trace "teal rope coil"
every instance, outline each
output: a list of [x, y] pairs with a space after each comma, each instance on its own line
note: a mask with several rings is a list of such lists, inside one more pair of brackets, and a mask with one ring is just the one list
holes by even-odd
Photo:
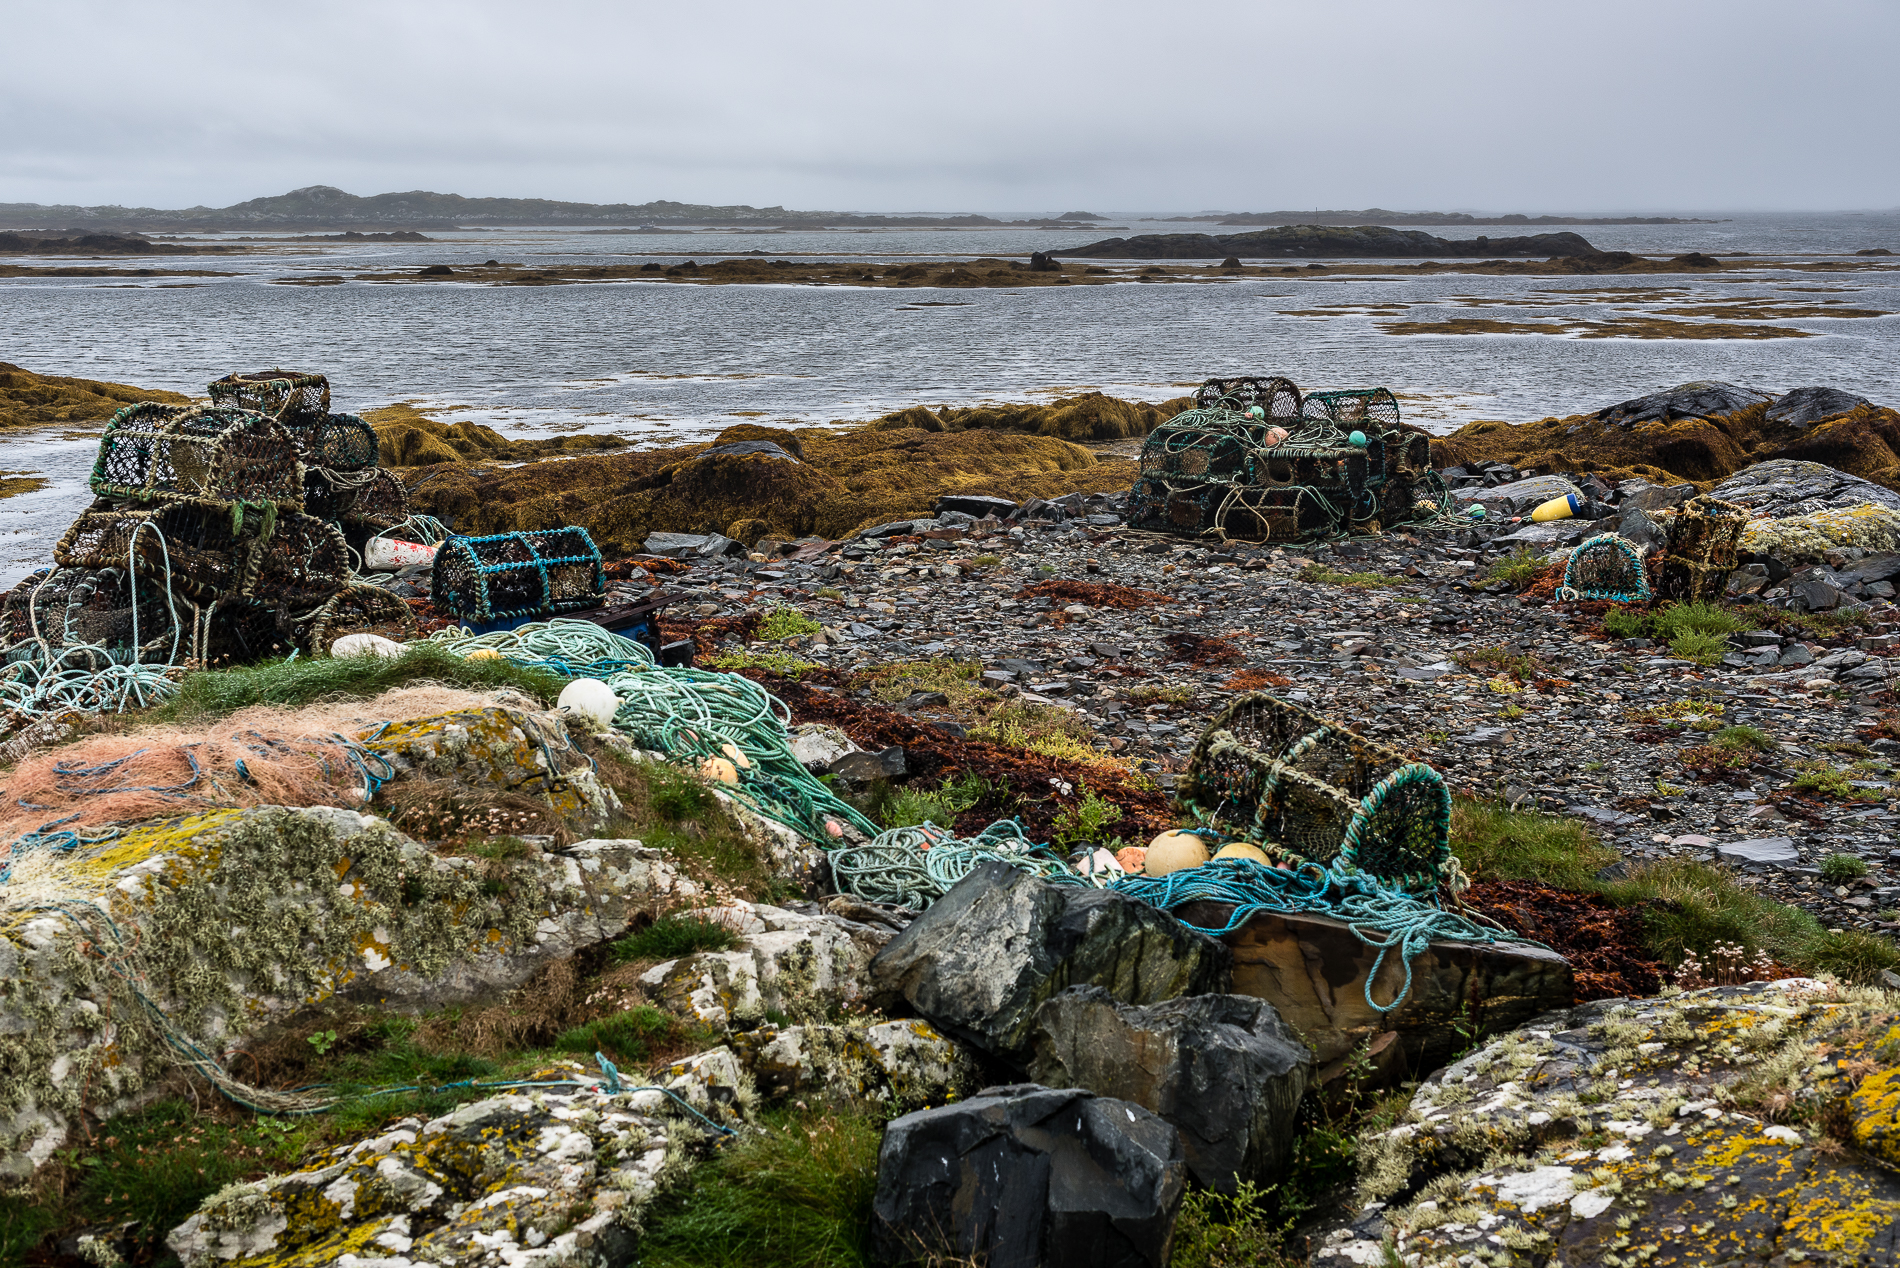
[[[1311, 863], [1296, 871], [1268, 867], [1249, 859], [1220, 859], [1158, 877], [1127, 876], [1107, 886], [1169, 913], [1190, 902], [1209, 901], [1236, 905], [1224, 926], [1211, 927], [1182, 922], [1202, 933], [1217, 937], [1237, 930], [1259, 913], [1319, 915], [1341, 920], [1361, 942], [1378, 950], [1363, 987], [1367, 1004], [1382, 1015], [1399, 1007], [1411, 993], [1414, 960], [1435, 940], [1485, 945], [1507, 942], [1542, 946], [1529, 938], [1441, 909], [1424, 899], [1382, 884], [1364, 873], [1341, 873]], [[1382, 1005], [1373, 998], [1372, 985], [1389, 953], [1397, 951], [1404, 966], [1404, 983], [1391, 1001]]]
[[838, 843], [828, 824], [852, 827], [866, 837], [878, 836], [878, 826], [832, 793], [790, 752], [790, 707], [742, 675], [681, 668], [658, 668], [646, 646], [585, 620], [557, 618], [478, 636], [458, 628], [432, 634], [427, 641], [462, 656], [481, 648], [493, 649], [511, 662], [569, 678], [593, 678], [604, 682], [621, 702], [613, 724], [643, 748], [660, 752], [681, 765], [695, 765], [711, 757], [725, 757], [728, 744], [745, 756], [746, 763], [734, 763], [740, 783], [719, 788], [758, 813], [829, 849]]
[[1087, 886], [1092, 883], [1075, 873], [1051, 848], [1028, 840], [1018, 819], [996, 821], [971, 838], [962, 838], [929, 822], [919, 826], [894, 828], [877, 834], [868, 845], [839, 849], [830, 856], [836, 888], [868, 901], [885, 902], [918, 910], [925, 909], [981, 865], [995, 860], [1054, 883]]

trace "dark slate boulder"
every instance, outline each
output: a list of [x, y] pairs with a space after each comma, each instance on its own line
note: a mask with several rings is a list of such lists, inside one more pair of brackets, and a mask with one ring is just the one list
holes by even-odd
[[1009, 499], [987, 495], [969, 494], [952, 494], [939, 498], [932, 509], [934, 513], [941, 516], [944, 512], [959, 512], [978, 518], [993, 517], [999, 519], [1008, 517], [1019, 504]]
[[1025, 1084], [987, 1088], [966, 1101], [899, 1117], [887, 1126], [880, 1151], [873, 1223], [873, 1258], [882, 1265], [957, 1260], [1000, 1268], [1162, 1268], [1169, 1260], [1173, 1228], [1188, 1177], [1180, 1135], [1174, 1127], [1143, 1108], [1075, 1089], [1057, 1090]]
[[1117, 892], [1044, 882], [1001, 862], [991, 862], [965, 877], [877, 955], [869, 969], [874, 993], [885, 998], [899, 996], [941, 1028], [994, 1055], [1019, 1063], [1027, 1056], [1035, 1011], [1054, 994], [1072, 985], [1101, 985], [1112, 998], [1131, 1004], [1150, 1004], [1184, 995], [1225, 992], [1231, 979], [1231, 954], [1221, 942], [1186, 927], [1166, 913]]
[[1603, 423], [1628, 427], [1640, 422], [1693, 418], [1713, 418], [1727, 415], [1752, 406], [1775, 400], [1770, 394], [1718, 381], [1695, 381], [1645, 396], [1625, 401], [1599, 411], [1593, 416]]
[[1867, 399], [1839, 389], [1821, 386], [1795, 388], [1775, 401], [1765, 414], [1768, 420], [1804, 428], [1823, 419], [1846, 413], [1860, 407], [1873, 404]]
[[1030, 1077], [1051, 1087], [1079, 1087], [1145, 1107], [1181, 1131], [1188, 1167], [1196, 1182], [1231, 1195], [1242, 1180], [1265, 1186], [1276, 1183], [1290, 1156], [1299, 1104], [1314, 1075], [1312, 1053], [1266, 1000], [1240, 995], [1197, 995], [1146, 1006], [1121, 1005], [1098, 987], [1074, 987], [1055, 996], [1041, 1007], [1035, 1019]]
[[799, 459], [775, 442], [761, 440], [742, 440], [714, 446], [696, 456], [700, 458], [719, 456], [742, 456], [757, 455], [794, 461]]

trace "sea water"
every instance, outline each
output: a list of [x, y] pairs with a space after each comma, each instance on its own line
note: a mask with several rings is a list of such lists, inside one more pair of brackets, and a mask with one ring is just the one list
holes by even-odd
[[[405, 400], [520, 437], [576, 430], [614, 432], [647, 444], [701, 439], [737, 421], [803, 425], [867, 418], [904, 406], [1036, 400], [1087, 389], [1155, 401], [1180, 395], [1209, 375], [1283, 373], [1304, 388], [1387, 385], [1400, 395], [1408, 418], [1441, 433], [1478, 417], [1518, 421], [1589, 410], [1689, 379], [1723, 379], [1774, 390], [1824, 383], [1889, 403], [1900, 399], [1900, 317], [1728, 318], [1804, 334], [1776, 339], [1583, 338], [1575, 334], [1396, 334], [1394, 321], [1613, 322], [1643, 315], [1702, 322], [1675, 310], [1755, 298], [1900, 313], [1900, 267], [1817, 273], [1785, 267], [1725, 273], [1543, 277], [1452, 273], [1378, 278], [1267, 275], [1191, 283], [964, 289], [620, 282], [528, 287], [425, 282], [283, 285], [290, 278], [500, 261], [537, 266], [685, 261], [755, 251], [772, 258], [860, 260], [869, 263], [1009, 256], [1146, 232], [1242, 232], [1207, 223], [1149, 223], [1127, 216], [1100, 230], [699, 231], [682, 234], [594, 234], [565, 229], [431, 232], [429, 242], [275, 243], [253, 255], [114, 258], [102, 266], [203, 268], [233, 274], [222, 278], [21, 278], [0, 280], [0, 358], [33, 370], [202, 394], [206, 383], [231, 371], [283, 366], [328, 374], [335, 408], [356, 411]], [[1574, 227], [1599, 248], [1653, 254], [1750, 252], [1783, 260], [1888, 265], [1852, 252], [1882, 245], [1900, 252], [1900, 213], [1730, 217], [1720, 224]], [[39, 565], [88, 496], [84, 483], [96, 441], [51, 431], [0, 436], [0, 471], [40, 473], [48, 487], [0, 502], [0, 586]], [[1545, 230], [1490, 226], [1426, 230], [1453, 239]]]

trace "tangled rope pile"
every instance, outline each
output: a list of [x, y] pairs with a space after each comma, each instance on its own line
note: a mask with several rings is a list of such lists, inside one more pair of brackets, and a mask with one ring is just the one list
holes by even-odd
[[999, 861], [1050, 882], [1088, 886], [1091, 882], [1075, 873], [1050, 847], [1030, 842], [1016, 818], [993, 823], [973, 838], [962, 838], [929, 822], [919, 826], [890, 829], [877, 835], [868, 845], [839, 849], [831, 855], [832, 872], [838, 887], [863, 899], [924, 910], [983, 863]]
[[[1383, 885], [1363, 872], [1344, 873], [1310, 863], [1296, 870], [1285, 870], [1231, 857], [1159, 877], [1129, 876], [1111, 883], [1109, 887], [1167, 912], [1191, 902], [1208, 901], [1235, 904], [1226, 924], [1216, 927], [1182, 923], [1214, 937], [1239, 929], [1258, 913], [1321, 915], [1342, 920], [1359, 940], [1378, 951], [1364, 984], [1365, 1002], [1380, 1014], [1393, 1011], [1409, 996], [1413, 980], [1413, 961], [1434, 941], [1455, 941], [1469, 944], [1530, 943], [1524, 936], [1439, 907], [1429, 900]], [[1388, 953], [1397, 951], [1404, 966], [1404, 983], [1389, 1003], [1375, 1001], [1371, 990]]]

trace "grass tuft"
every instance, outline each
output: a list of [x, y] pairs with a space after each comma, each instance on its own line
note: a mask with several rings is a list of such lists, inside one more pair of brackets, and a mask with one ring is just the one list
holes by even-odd
[[1837, 885], [1866, 876], [1870, 869], [1866, 861], [1856, 855], [1844, 853], [1834, 853], [1821, 862], [1818, 869], [1822, 878]]
[[813, 1113], [769, 1113], [763, 1117], [767, 1130], [730, 1144], [693, 1176], [693, 1183], [660, 1202], [648, 1216], [639, 1260], [644, 1268], [750, 1268], [763, 1263], [779, 1268], [852, 1268], [869, 1263], [868, 1231], [871, 1227], [881, 1123], [859, 1114], [832, 1109]]
[[780, 641], [796, 637], [808, 637], [821, 632], [822, 627], [819, 622], [791, 607], [776, 607], [766, 614], [758, 626], [756, 637], [764, 641]]
[[716, 920], [700, 914], [682, 913], [660, 917], [644, 929], [615, 941], [612, 945], [614, 957], [623, 962], [641, 960], [665, 961], [704, 951], [730, 950], [739, 945], [740, 939], [732, 929]]
[[1594, 887], [1596, 872], [1616, 861], [1618, 856], [1575, 820], [1507, 808], [1498, 802], [1454, 799], [1452, 819], [1452, 846], [1468, 875], [1478, 881], [1529, 880], [1585, 891]]
[[1729, 750], [1751, 749], [1758, 752], [1767, 752], [1776, 747], [1775, 741], [1759, 728], [1749, 725], [1733, 725], [1720, 729], [1711, 740], [1714, 747]]
[[325, 699], [367, 699], [391, 689], [425, 681], [476, 691], [513, 687], [551, 706], [565, 685], [564, 679], [499, 659], [467, 660], [435, 644], [409, 644], [400, 656], [386, 659], [373, 657], [344, 659], [319, 658], [269, 661], [253, 666], [203, 670], [183, 678], [178, 694], [153, 713], [160, 722], [195, 721], [220, 717], [255, 704], [298, 706]]

